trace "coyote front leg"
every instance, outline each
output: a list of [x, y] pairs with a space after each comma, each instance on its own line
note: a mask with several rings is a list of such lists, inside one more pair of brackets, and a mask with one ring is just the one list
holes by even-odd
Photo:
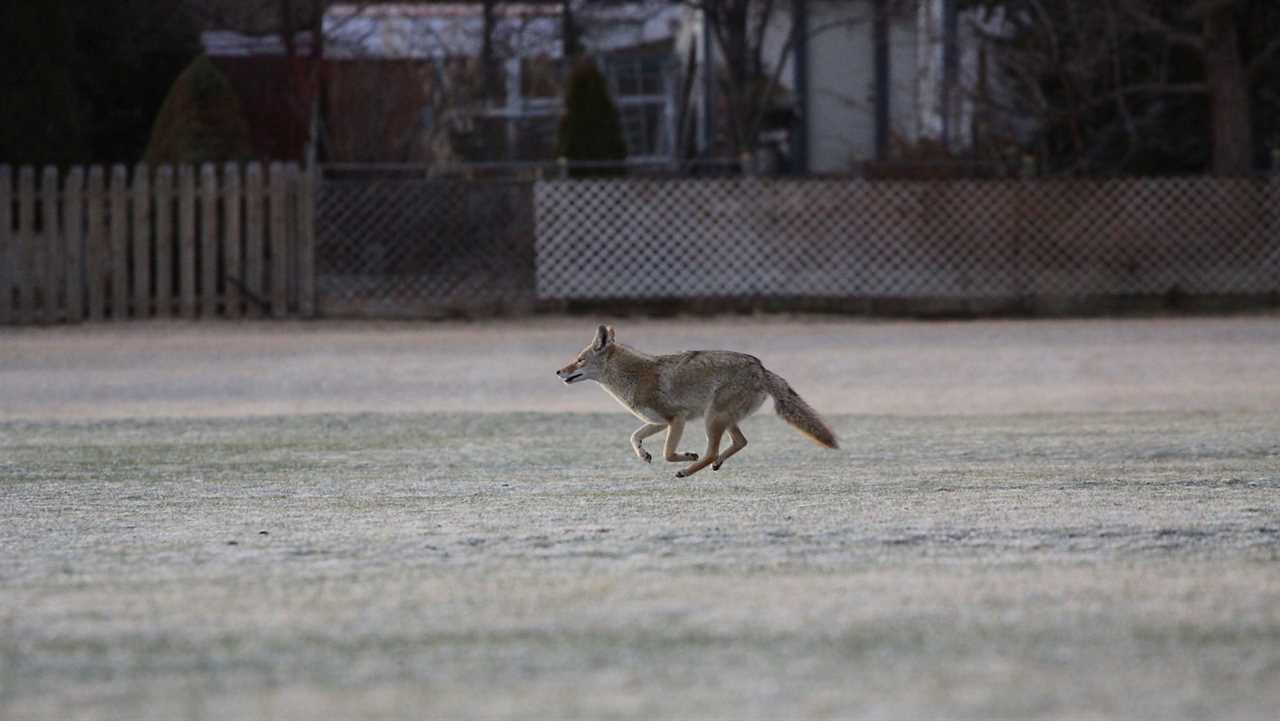
[[647, 463], [652, 462], [652, 456], [642, 448], [642, 440], [656, 434], [668, 426], [662, 424], [648, 423], [635, 431], [631, 436], [631, 444], [635, 453], [639, 458]]
[[678, 453], [677, 448], [683, 432], [685, 422], [683, 418], [677, 417], [672, 419], [667, 428], [667, 434], [664, 446], [664, 458], [670, 462], [678, 462], [697, 461], [698, 455], [694, 453]]

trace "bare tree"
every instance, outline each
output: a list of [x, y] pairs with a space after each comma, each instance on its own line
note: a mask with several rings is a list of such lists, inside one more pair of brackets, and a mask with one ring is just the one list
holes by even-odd
[[1042, 156], [1062, 155], [1075, 160], [1060, 167], [1066, 171], [1125, 167], [1140, 150], [1164, 145], [1167, 156], [1187, 155], [1187, 148], [1178, 145], [1188, 129], [1171, 122], [1171, 113], [1204, 101], [1208, 120], [1203, 141], [1208, 150], [1210, 172], [1222, 176], [1244, 176], [1251, 171], [1254, 149], [1254, 90], [1280, 50], [1280, 36], [1244, 45], [1242, 22], [1280, 19], [1280, 8], [1263, 0], [1101, 0], [1091, 3], [1057, 3], [1044, 0], [980, 0], [977, 4], [1003, 15], [1003, 29], [984, 34], [995, 49], [996, 61], [1012, 81], [1012, 97], [980, 99], [990, 107], [1033, 117], [1041, 129]]
[[[1240, 19], [1256, 12], [1275, 11], [1274, 3], [1263, 4], [1257, 0], [1195, 0], [1186, 4], [1172, 22], [1157, 15], [1159, 6], [1151, 0], [1122, 0], [1122, 12], [1145, 29], [1172, 44], [1184, 46], [1200, 56], [1204, 69], [1204, 91], [1209, 94], [1212, 138], [1212, 173], [1224, 176], [1246, 175], [1251, 170], [1253, 146], [1251, 82], [1260, 78], [1269, 59], [1280, 50], [1280, 37], [1275, 37], [1247, 57], [1241, 42]], [[1191, 33], [1184, 30], [1183, 25], [1191, 26]]]
[[[471, 3], [470, 13], [458, 13], [454, 7], [438, 15], [415, 15], [414, 22], [402, 23], [366, 15], [361, 23], [353, 20], [346, 30], [339, 30], [336, 16], [330, 24], [337, 34], [330, 42], [342, 45], [342, 54], [329, 62], [330, 106], [324, 136], [335, 159], [409, 161], [445, 166], [463, 160], [504, 160], [522, 137], [515, 127], [521, 119], [507, 104], [507, 79], [502, 66], [514, 59], [540, 58], [559, 48], [559, 21], [552, 5], [550, 10], [485, 0]], [[524, 68], [542, 78], [545, 68], [535, 63]]]
[[761, 119], [777, 85], [777, 80], [784, 62], [783, 56], [776, 59], [771, 73], [764, 51], [765, 36], [773, 22], [786, 23], [786, 46], [790, 47], [795, 28], [790, 17], [783, 18], [776, 12], [776, 0], [700, 0], [698, 4], [724, 58], [723, 89], [728, 105], [730, 134], [735, 152], [746, 152], [754, 149]]
[[709, 29], [723, 66], [716, 79], [728, 110], [727, 126], [734, 154], [755, 151], [768, 111], [778, 102], [784, 72], [800, 38], [810, 38], [834, 29], [871, 22], [876, 5], [883, 5], [880, 11], [886, 11], [891, 2], [850, 5], [850, 10], [836, 13], [828, 20], [803, 28], [796, 24], [795, 3], [791, 0], [671, 0], [699, 11]]

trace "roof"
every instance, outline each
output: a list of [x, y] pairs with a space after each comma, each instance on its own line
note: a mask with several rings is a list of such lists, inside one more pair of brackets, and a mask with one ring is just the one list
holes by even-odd
[[[375, 56], [387, 58], [415, 58], [478, 57], [482, 51], [483, 11], [482, 5], [471, 3], [417, 4], [397, 3], [374, 5], [339, 4], [329, 7], [324, 18], [324, 27], [330, 56]], [[493, 39], [503, 55], [526, 56], [558, 56], [560, 51], [560, 15], [558, 6], [521, 3], [496, 5]]]
[[[344, 3], [332, 5], [324, 15], [325, 55], [332, 60], [371, 57], [390, 59], [425, 59], [451, 57], [478, 57], [482, 51], [483, 8], [479, 3], [454, 2], [425, 4], [413, 3], [364, 4]], [[582, 40], [591, 50], [608, 52], [671, 41], [689, 16], [689, 10], [676, 5], [657, 7], [639, 3], [583, 8], [574, 18], [588, 29]], [[493, 40], [501, 57], [561, 57], [561, 5], [540, 3], [502, 3], [495, 6], [495, 25]], [[277, 34], [249, 35], [231, 31], [206, 31], [201, 36], [207, 54], [216, 57], [284, 55], [284, 46]], [[310, 32], [297, 34], [298, 53], [308, 53], [311, 46]]]
[[[250, 35], [234, 31], [206, 31], [201, 33], [201, 41], [206, 54], [212, 57], [282, 56], [286, 53], [283, 42], [278, 34]], [[297, 50], [300, 54], [309, 54], [311, 46], [311, 34], [306, 32], [295, 35]]]

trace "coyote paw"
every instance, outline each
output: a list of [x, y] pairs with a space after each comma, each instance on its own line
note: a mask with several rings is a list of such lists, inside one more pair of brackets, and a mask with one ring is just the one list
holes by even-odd
[[713, 471], [717, 471], [721, 469], [722, 463], [718, 462], [715, 462], [711, 467]]
[[682, 478], [686, 477], [686, 475], [685, 471], [681, 470], [682, 471], [677, 471], [675, 475], [676, 478]]
[[651, 454], [644, 450], [639, 448], [636, 449], [638, 457], [642, 460], [647, 463], [652, 463], [652, 458]]

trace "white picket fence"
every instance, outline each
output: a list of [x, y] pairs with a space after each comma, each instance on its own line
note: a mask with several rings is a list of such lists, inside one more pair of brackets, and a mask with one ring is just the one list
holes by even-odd
[[124, 165], [42, 169], [37, 187], [35, 168], [0, 166], [0, 325], [157, 317], [313, 316], [314, 312], [314, 181], [295, 164], [229, 164], [218, 166], [135, 166], [131, 174]]

